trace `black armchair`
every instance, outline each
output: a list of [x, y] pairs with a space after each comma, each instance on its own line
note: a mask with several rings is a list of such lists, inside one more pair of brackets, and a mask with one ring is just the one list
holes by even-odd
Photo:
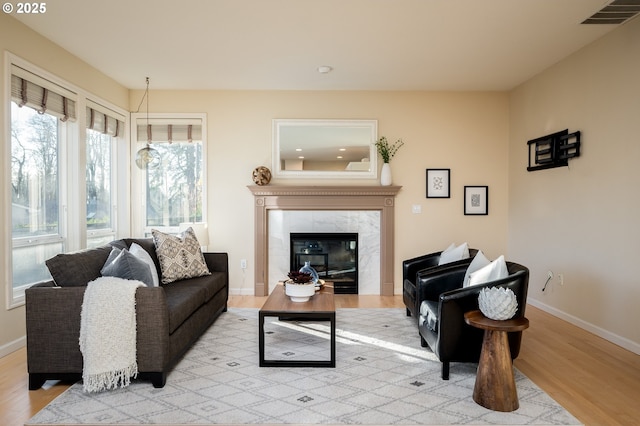
[[[463, 288], [463, 281], [468, 265], [454, 265], [435, 269], [421, 275], [417, 284], [418, 299], [420, 304], [419, 330], [422, 347], [429, 347], [442, 363], [442, 378], [448, 381], [450, 362], [478, 362], [482, 346], [483, 330], [472, 327], [465, 323], [464, 316], [466, 312], [479, 309], [478, 298], [481, 289], [487, 287], [509, 287], [517, 297], [518, 308], [515, 317], [523, 317], [525, 313], [528, 287], [529, 269], [517, 263], [506, 262], [509, 275], [505, 278]], [[508, 333], [511, 356], [514, 360], [519, 354], [522, 336], [522, 332]]]
[[[407, 316], [413, 316], [417, 321], [420, 311], [420, 301], [417, 295], [416, 284], [421, 274], [426, 273], [432, 269], [438, 267], [442, 251], [439, 251], [403, 261], [403, 301], [406, 307], [406, 312]], [[440, 266], [441, 268], [448, 267], [455, 265], [467, 265], [472, 261], [473, 257], [477, 254], [478, 250], [469, 248], [469, 258], [445, 264]]]

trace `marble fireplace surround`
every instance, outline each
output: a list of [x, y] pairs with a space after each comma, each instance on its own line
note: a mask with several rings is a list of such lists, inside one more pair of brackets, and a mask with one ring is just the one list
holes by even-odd
[[254, 196], [254, 255], [255, 275], [254, 296], [267, 296], [269, 290], [268, 279], [269, 275], [268, 244], [268, 219], [270, 210], [347, 210], [351, 211], [366, 210], [380, 210], [380, 295], [394, 295], [394, 211], [395, 197], [402, 186], [313, 186], [291, 185], [272, 185], [262, 186], [252, 185], [247, 186]]

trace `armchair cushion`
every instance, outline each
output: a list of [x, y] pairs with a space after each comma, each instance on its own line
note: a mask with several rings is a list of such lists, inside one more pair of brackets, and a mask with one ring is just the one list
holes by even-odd
[[434, 301], [426, 300], [421, 303], [420, 312], [420, 320], [426, 327], [432, 331], [437, 333], [438, 329], [439, 305], [439, 301]]
[[438, 265], [442, 265], [453, 262], [469, 258], [470, 256], [467, 242], [466, 242], [458, 246], [451, 245], [441, 253], [439, 258]]
[[471, 286], [485, 283], [490, 281], [494, 281], [508, 276], [507, 266], [503, 255], [502, 255], [489, 264], [470, 274], [469, 285]]
[[467, 287], [471, 284], [469, 284], [471, 274], [488, 265], [491, 263], [486, 257], [480, 249], [474, 257], [466, 271], [465, 278], [464, 277], [463, 287]]

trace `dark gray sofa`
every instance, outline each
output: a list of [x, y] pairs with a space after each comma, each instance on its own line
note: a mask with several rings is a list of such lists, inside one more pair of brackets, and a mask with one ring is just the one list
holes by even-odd
[[[30, 390], [39, 389], [46, 380], [55, 379], [75, 382], [82, 378], [83, 358], [79, 348], [80, 316], [84, 293], [87, 283], [97, 278], [113, 246], [121, 248], [130, 246], [135, 241], [151, 255], [160, 277], [161, 271], [153, 239], [119, 239], [106, 246], [58, 255], [46, 262], [55, 280], [35, 285], [25, 291], [26, 307], [27, 356]], [[182, 280], [156, 287], [139, 287], [136, 293], [137, 348], [138, 378], [151, 381], [154, 387], [159, 388], [164, 386], [168, 372], [182, 356], [219, 315], [227, 310], [228, 290], [228, 253], [203, 253], [211, 275]]]

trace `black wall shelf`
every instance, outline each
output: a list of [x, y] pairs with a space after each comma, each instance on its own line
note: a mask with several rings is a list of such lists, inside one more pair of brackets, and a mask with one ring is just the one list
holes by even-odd
[[534, 171], [566, 166], [568, 166], [568, 159], [580, 156], [580, 131], [569, 133], [566, 128], [565, 130], [547, 135], [528, 141], [528, 171]]

